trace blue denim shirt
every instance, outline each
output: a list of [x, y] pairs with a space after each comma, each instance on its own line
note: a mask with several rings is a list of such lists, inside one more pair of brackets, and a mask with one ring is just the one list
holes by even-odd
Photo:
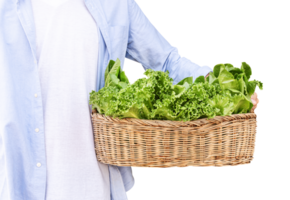
[[[32, 9], [30, 0], [0, 0], [0, 200], [40, 200], [45, 199], [46, 185], [46, 162], [42, 96], [37, 68], [35, 28]], [[197, 77], [201, 75], [205, 75], [212, 70], [208, 67], [201, 67], [184, 58], [180, 57], [176, 48], [171, 46], [153, 26], [143, 13], [134, 0], [84, 0], [88, 10], [95, 20], [99, 28], [99, 56], [97, 68], [97, 76], [96, 91], [104, 86], [104, 72], [109, 60], [119, 58], [124, 67], [124, 59], [128, 58], [141, 63], [145, 70], [149, 68], [156, 70], [164, 71], [168, 70], [175, 83], [189, 76]], [[126, 193], [134, 184], [131, 167], [119, 167], [109, 165], [112, 200], [127, 200]], [[40, 129], [38, 133], [34, 131], [36, 127]], [[37, 163], [42, 163], [41, 167], [37, 167]], [[33, 97], [36, 92], [39, 98]]]

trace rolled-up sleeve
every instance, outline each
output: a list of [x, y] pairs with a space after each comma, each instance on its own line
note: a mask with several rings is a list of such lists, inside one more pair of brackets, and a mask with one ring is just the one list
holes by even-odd
[[177, 49], [169, 44], [169, 43], [158, 31], [151, 23], [134, 0], [128, 0], [130, 24], [129, 27], [129, 36], [127, 49], [126, 54], [126, 58], [136, 61], [142, 64], [145, 70], [150, 68], [151, 69], [161, 71], [169, 71], [169, 75], [174, 79], [174, 84], [178, 83], [181, 80], [186, 77], [192, 76], [194, 79], [201, 75], [206, 76], [212, 69], [207, 66], [202, 67], [192, 62], [188, 59], [180, 56]]

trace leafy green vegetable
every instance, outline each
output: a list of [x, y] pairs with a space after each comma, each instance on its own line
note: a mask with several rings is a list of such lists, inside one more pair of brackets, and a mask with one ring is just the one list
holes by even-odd
[[115, 86], [121, 89], [122, 88], [126, 88], [129, 83], [128, 79], [126, 76], [124, 71], [122, 71], [121, 67], [121, 63], [119, 59], [117, 59], [116, 62], [112, 60], [110, 60], [105, 72], [105, 87], [114, 86]]
[[[253, 80], [255, 81], [249, 81], [252, 74], [251, 67], [247, 63], [243, 62], [241, 68], [236, 68], [230, 64], [219, 64], [214, 67], [215, 76], [219, 81], [219, 83], [223, 90], [228, 90], [231, 92], [232, 98], [234, 102], [235, 107], [232, 113], [233, 114], [250, 112], [253, 105], [251, 101], [251, 96], [254, 94], [256, 86], [259, 86], [260, 89], [263, 89], [263, 84], [259, 81]], [[212, 84], [216, 83], [214, 78], [211, 73], [209, 77], [206, 81]]]
[[138, 79], [135, 83], [131, 84], [121, 68], [121, 63], [118, 58], [116, 61], [110, 61], [105, 72], [105, 87], [101, 89], [97, 92], [93, 91], [90, 94], [90, 103], [93, 109], [97, 109], [99, 113], [114, 117], [123, 118], [154, 119], [187, 121], [202, 118], [212, 118], [218, 115], [222, 116], [240, 113], [246, 113], [250, 111], [253, 106], [251, 100], [251, 96], [255, 91], [256, 86], [263, 90], [263, 84], [258, 80], [249, 81], [252, 71], [249, 65], [243, 62], [241, 68], [236, 68], [230, 64], [220, 64], [215, 66], [213, 70], [205, 80], [204, 76], [199, 76], [194, 82], [192, 77], [185, 78], [174, 86], [173, 79], [169, 77], [169, 72], [155, 71], [149, 69], [144, 73], [148, 78]]

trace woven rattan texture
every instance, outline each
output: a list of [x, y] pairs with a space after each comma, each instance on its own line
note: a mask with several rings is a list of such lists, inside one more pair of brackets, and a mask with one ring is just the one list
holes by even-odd
[[187, 122], [160, 120], [120, 119], [107, 117], [97, 113], [93, 112], [92, 117], [95, 141], [95, 147], [97, 158], [100, 162], [113, 165], [122, 166], [155, 167], [170, 167], [201, 166], [219, 166], [236, 165], [249, 163], [253, 158], [255, 144], [256, 126], [256, 116], [254, 113], [233, 115], [224, 117], [218, 116], [212, 119], [203, 119]]

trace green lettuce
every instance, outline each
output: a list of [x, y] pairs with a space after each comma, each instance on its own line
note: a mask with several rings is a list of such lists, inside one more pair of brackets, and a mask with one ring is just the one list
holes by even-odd
[[219, 84], [223, 90], [227, 90], [231, 92], [231, 97], [234, 102], [234, 110], [232, 114], [245, 113], [249, 113], [253, 105], [251, 101], [251, 97], [254, 93], [257, 85], [261, 89], [263, 89], [263, 84], [259, 81], [253, 80], [255, 81], [249, 81], [252, 74], [252, 69], [247, 63], [243, 62], [241, 68], [236, 68], [230, 64], [219, 64], [214, 67], [213, 72], [210, 73], [206, 81], [211, 84]]
[[149, 69], [144, 73], [147, 78], [139, 79], [132, 84], [130, 84], [128, 79], [121, 67], [121, 63], [118, 58], [116, 61], [111, 60], [108, 64], [105, 73], [105, 87], [101, 89], [97, 92], [93, 90], [90, 94], [90, 103], [93, 109], [97, 109], [99, 113], [114, 117], [123, 118], [154, 119], [184, 121], [195, 120], [201, 118], [212, 118], [216, 116], [223, 116], [240, 113], [246, 113], [250, 111], [253, 105], [251, 101], [251, 95], [253, 95], [257, 86], [263, 90], [263, 84], [258, 80], [249, 81], [252, 71], [248, 64], [243, 62], [241, 68], [237, 68], [230, 64], [219, 64], [215, 66], [213, 70], [206, 79], [202, 75], [193, 81], [193, 77], [186, 77], [174, 86], [173, 79], [169, 76], [169, 72], [156, 71]]

